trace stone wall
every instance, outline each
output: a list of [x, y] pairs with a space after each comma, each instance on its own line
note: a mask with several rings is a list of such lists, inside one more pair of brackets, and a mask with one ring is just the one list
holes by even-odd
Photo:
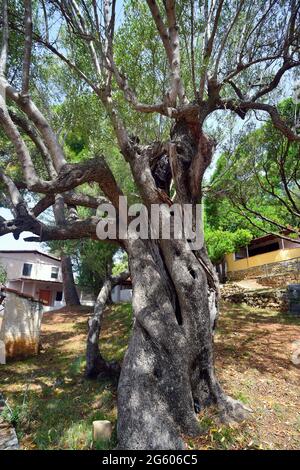
[[296, 272], [292, 273], [290, 272], [285, 273], [287, 274], [280, 274], [276, 275], [257, 278], [257, 282], [263, 286], [274, 288], [286, 288], [287, 285], [292, 284], [299, 284], [300, 282], [300, 272]]
[[240, 304], [245, 303], [251, 307], [265, 309], [276, 310], [284, 312], [288, 311], [288, 305], [287, 292], [286, 288], [284, 289], [269, 289], [249, 290], [239, 287], [241, 286], [226, 284], [221, 290], [221, 299], [224, 301]]
[[4, 309], [1, 313], [2, 319], [0, 328], [0, 343], [4, 343], [6, 358], [19, 357], [25, 357], [30, 355], [34, 355], [38, 353], [41, 322], [43, 313], [43, 307], [41, 303], [27, 296], [21, 295], [7, 288]]
[[[227, 279], [230, 281], [237, 281], [247, 279], [267, 279], [265, 278], [281, 275], [288, 275], [292, 277], [292, 282], [300, 282], [300, 258], [296, 258], [287, 261], [283, 261], [247, 268], [249, 269], [227, 272]], [[289, 284], [291, 281], [287, 281], [285, 285]]]

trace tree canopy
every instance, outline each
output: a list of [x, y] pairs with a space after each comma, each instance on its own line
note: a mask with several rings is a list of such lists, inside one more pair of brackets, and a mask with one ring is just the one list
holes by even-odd
[[[256, 237], [264, 233], [276, 233], [288, 237], [299, 237], [300, 193], [299, 147], [295, 142], [290, 142], [268, 122], [245, 135], [232, 153], [227, 152], [221, 155], [211, 179], [206, 201], [206, 211], [208, 223], [212, 228], [233, 231], [239, 227], [243, 227], [250, 230]], [[280, 103], [279, 108], [282, 114], [291, 127], [295, 124], [295, 112], [297, 112], [297, 106], [291, 98]]]

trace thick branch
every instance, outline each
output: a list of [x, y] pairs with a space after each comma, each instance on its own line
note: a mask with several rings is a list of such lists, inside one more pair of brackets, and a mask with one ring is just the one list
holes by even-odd
[[165, 49], [169, 64], [171, 67], [173, 56], [173, 55], [168, 31], [162, 19], [156, 0], [147, 0], [148, 5], [154, 21], [158, 32], [162, 41], [163, 45]]
[[6, 187], [8, 191], [9, 195], [14, 211], [16, 217], [19, 215], [27, 215], [28, 210], [26, 205], [18, 189], [12, 180], [0, 170], [0, 179], [2, 180]]
[[48, 173], [50, 178], [54, 179], [58, 175], [53, 165], [51, 157], [47, 148], [39, 134], [36, 130], [25, 117], [20, 115], [16, 113], [11, 109], [9, 109], [9, 113], [14, 123], [26, 133], [30, 138], [36, 146], [40, 153], [44, 161]]
[[57, 137], [53, 131], [46, 118], [32, 101], [29, 97], [24, 97], [12, 86], [5, 82], [5, 86], [6, 92], [8, 97], [14, 101], [17, 105], [27, 116], [34, 124], [39, 131], [48, 149], [54, 164], [56, 171], [59, 171], [66, 162], [63, 151], [58, 141]]
[[180, 74], [180, 53], [179, 40], [178, 27], [176, 19], [175, 2], [174, 0], [166, 0], [165, 5], [169, 30], [170, 45], [172, 50], [171, 73], [171, 82], [170, 101], [171, 105], [176, 105], [176, 101], [177, 95], [179, 98], [179, 103], [183, 105], [186, 101], [185, 93]]
[[8, 111], [4, 97], [0, 93], [0, 122], [2, 126], [5, 133], [14, 146], [18, 158], [21, 165], [26, 182], [29, 189], [33, 187], [39, 180], [34, 167], [29, 151], [18, 130], [11, 118]]
[[[220, 0], [218, 6], [215, 16], [211, 33], [209, 36], [205, 38], [204, 43], [204, 50], [202, 56], [201, 70], [200, 75], [199, 98], [201, 101], [203, 98], [204, 90], [206, 81], [209, 64], [210, 59], [212, 54], [214, 42], [222, 10], [223, 6], [224, 0]], [[207, 32], [210, 25], [210, 18], [209, 16], [207, 23], [205, 36], [207, 36]]]

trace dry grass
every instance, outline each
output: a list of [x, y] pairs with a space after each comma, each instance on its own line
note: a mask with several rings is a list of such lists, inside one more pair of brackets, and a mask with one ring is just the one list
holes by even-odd
[[[42, 347], [40, 355], [20, 361], [13, 361], [0, 368], [0, 390], [4, 393], [13, 412], [18, 435], [23, 449], [92, 449], [92, 421], [99, 419], [106, 419], [116, 422], [116, 384], [109, 381], [95, 382], [83, 380], [85, 343], [88, 317], [91, 312], [90, 308], [81, 308], [70, 311], [63, 309], [59, 311], [46, 313], [43, 319], [41, 337]], [[122, 357], [131, 330], [131, 306], [114, 306], [106, 311], [101, 348], [109, 359]], [[115, 436], [110, 445], [115, 445]], [[102, 448], [100, 443], [97, 448]]]
[[[292, 342], [300, 339], [300, 322], [288, 319], [277, 313], [258, 311], [240, 306], [224, 305], [216, 338], [216, 363], [218, 374], [227, 393], [244, 402], [254, 410], [247, 422], [234, 426], [221, 426], [213, 409], [202, 412], [199, 417], [203, 432], [198, 439], [186, 439], [189, 448], [212, 449], [239, 449], [243, 448], [284, 449], [300, 449], [300, 368], [291, 362]], [[62, 310], [44, 315], [42, 330], [42, 350], [39, 356], [20, 361], [13, 361], [0, 368], [0, 388], [4, 393], [14, 413], [13, 417], [23, 449], [92, 449], [91, 422], [96, 419], [116, 420], [116, 384], [109, 382], [92, 382], [82, 379], [85, 339], [89, 309], [82, 308], [75, 311]], [[131, 327], [131, 305], [123, 304], [106, 310], [100, 349], [107, 358], [121, 360], [127, 345]], [[97, 448], [105, 448], [106, 444], [99, 444]], [[115, 437], [110, 444], [112, 448], [115, 444]]]
[[293, 343], [300, 339], [300, 320], [288, 318], [276, 312], [270, 312], [229, 304], [223, 306], [217, 334], [215, 340], [217, 373], [224, 388], [228, 394], [243, 402], [253, 410], [248, 420], [237, 426], [221, 426], [213, 410], [206, 410], [200, 420], [207, 431], [200, 438], [190, 442], [191, 447], [202, 448], [215, 448], [238, 449], [250, 448], [267, 449], [300, 449], [300, 366], [294, 365], [291, 359], [293, 351]]

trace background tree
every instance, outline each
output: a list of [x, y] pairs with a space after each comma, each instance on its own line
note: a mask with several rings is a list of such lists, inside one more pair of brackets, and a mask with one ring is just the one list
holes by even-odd
[[[300, 179], [299, 146], [296, 142], [291, 142], [274, 128], [271, 121], [267, 121], [265, 124], [243, 136], [239, 144], [232, 154], [228, 152], [224, 153], [219, 159], [215, 170], [211, 178], [205, 205], [208, 224], [212, 227], [232, 231], [239, 227], [247, 228], [256, 236], [266, 233], [273, 233], [287, 239], [299, 237], [300, 205]], [[277, 106], [291, 127], [295, 126], [295, 120], [298, 110], [298, 105], [288, 98]]]
[[[251, 112], [268, 113], [275, 128], [281, 131], [290, 142], [299, 142], [300, 138], [272, 103], [272, 91], [278, 87], [286, 73], [290, 74], [299, 64], [299, 1], [241, 1], [225, 0], [196, 2], [167, 0], [163, 2], [154, 0], [125, 2], [121, 17], [116, 10], [116, 1], [52, 0], [45, 3], [31, 34], [28, 8], [17, 7], [11, 2], [7, 18], [7, 2], [3, 0], [2, 49], [0, 59], [0, 83], [3, 91], [0, 101], [0, 123], [14, 147], [23, 179], [16, 182], [4, 174], [3, 179], [15, 208], [15, 220], [1, 222], [0, 233], [31, 231], [40, 240], [94, 238], [99, 215], [68, 221], [56, 220], [56, 224], [49, 226], [36, 218], [36, 205], [30, 212], [21, 196], [19, 188], [43, 195], [37, 204], [39, 208], [55, 203], [63, 205], [97, 207], [104, 196], [118, 209], [119, 196], [123, 194], [104, 148], [102, 156], [96, 151], [77, 163], [69, 163], [55, 132], [28, 89], [32, 40], [41, 50], [40, 60], [46, 61], [45, 49], [60, 59], [80, 82], [83, 92], [93, 93], [103, 112], [99, 114], [99, 127], [108, 125], [116, 140], [125, 171], [130, 170], [139, 197], [146, 207], [162, 203], [196, 204], [201, 198], [203, 176], [212, 159], [216, 142], [208, 133], [213, 113], [230, 112], [243, 119]], [[129, 234], [128, 240], [115, 240], [127, 251], [133, 288], [133, 306], [135, 319], [132, 337], [122, 367], [118, 389], [118, 436], [120, 448], [175, 449], [185, 448], [180, 435], [193, 435], [199, 432], [195, 411], [211, 404], [218, 406], [223, 419], [236, 420], [245, 418], [245, 407], [225, 395], [215, 376], [213, 360], [213, 334], [218, 308], [218, 280], [205, 248], [191, 252], [188, 240], [137, 240]], [[41, 154], [43, 148], [55, 170], [51, 177], [40, 177], [30, 151], [6, 105], [11, 101], [36, 130], [38, 137], [34, 142]], [[10, 72], [6, 73], [9, 27], [25, 37], [22, 82], [12, 83]], [[87, 183], [100, 186], [101, 192], [87, 196], [79, 187]], [[49, 18], [55, 18], [54, 27], [49, 27]], [[160, 218], [170, 220], [163, 209]]]
[[205, 233], [205, 239], [210, 260], [215, 264], [219, 277], [222, 282], [225, 282], [226, 278], [226, 272], [224, 264], [224, 257], [227, 253], [231, 253], [236, 251], [240, 248], [249, 244], [253, 237], [252, 233], [248, 230], [244, 229], [238, 229], [233, 232], [217, 229], [206, 228]]

